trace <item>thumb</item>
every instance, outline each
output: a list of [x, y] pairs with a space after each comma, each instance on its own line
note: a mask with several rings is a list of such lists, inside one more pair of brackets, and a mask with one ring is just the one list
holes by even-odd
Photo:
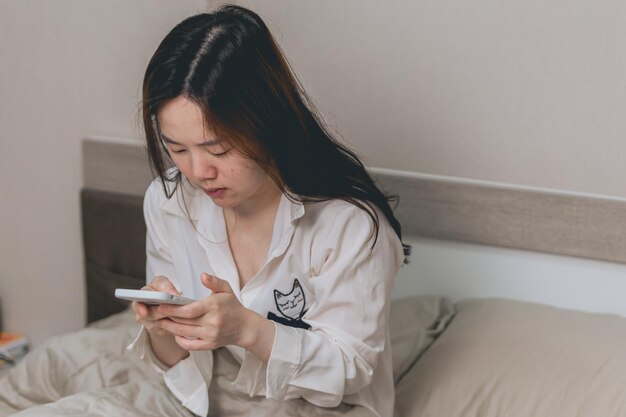
[[233, 293], [232, 289], [229, 283], [226, 281], [206, 273], [201, 273], [201, 280], [204, 286], [211, 290], [214, 293]]
[[163, 276], [158, 276], [145, 288], [151, 289], [155, 291], [159, 291], [174, 295], [179, 295], [179, 292], [171, 281], [167, 277]]

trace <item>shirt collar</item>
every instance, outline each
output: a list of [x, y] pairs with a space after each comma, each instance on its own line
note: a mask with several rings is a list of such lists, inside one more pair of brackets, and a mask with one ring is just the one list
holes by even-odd
[[[177, 216], [189, 218], [193, 221], [198, 221], [203, 212], [205, 198], [210, 199], [202, 191], [192, 186], [184, 178], [176, 187], [174, 194], [169, 198], [164, 199], [160, 204], [160, 208], [166, 212]], [[168, 185], [169, 188], [173, 187], [173, 185]]]
[[[166, 212], [177, 216], [189, 218], [193, 222], [210, 234], [212, 239], [219, 242], [226, 240], [223, 212], [222, 208], [214, 204], [210, 198], [201, 190], [191, 186], [188, 182], [183, 179], [178, 186], [171, 198], [167, 198], [160, 204], [160, 208]], [[283, 194], [277, 210], [274, 228], [273, 241], [280, 240], [282, 230], [293, 227], [293, 224], [305, 214], [305, 208], [303, 202], [293, 201]]]
[[277, 211], [274, 223], [274, 227], [268, 255], [268, 259], [280, 256], [286, 249], [293, 235], [295, 228], [295, 224], [297, 220], [304, 216], [305, 212], [305, 206], [300, 202], [291, 200], [283, 193]]

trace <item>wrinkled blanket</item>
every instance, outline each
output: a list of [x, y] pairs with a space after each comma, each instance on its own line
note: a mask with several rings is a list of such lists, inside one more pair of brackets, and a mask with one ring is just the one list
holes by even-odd
[[[6, 375], [0, 378], [0, 417], [16, 414], [20, 417], [47, 416], [112, 416], [116, 417], [193, 416], [168, 390], [159, 374], [125, 348], [137, 335], [139, 328], [131, 311], [127, 310], [97, 322], [82, 330], [53, 338], [33, 351]], [[396, 387], [402, 395], [400, 401], [396, 395], [396, 406], [400, 406], [398, 416], [438, 415], [414, 409], [416, 394], [412, 387], [415, 383], [409, 374], [420, 357], [444, 329], [454, 315], [453, 305], [445, 298], [433, 296], [412, 296], [392, 302], [390, 313], [390, 329]], [[234, 389], [231, 383], [239, 372], [239, 364], [226, 348], [214, 351], [214, 372], [209, 391], [210, 405], [209, 416], [302, 417], [324, 416], [329, 417], [370, 417], [371, 413], [365, 409], [344, 404], [332, 409], [317, 407], [301, 399], [279, 401], [258, 397], [251, 397]]]
[[[139, 330], [131, 311], [125, 311], [77, 332], [53, 338], [32, 352], [5, 376], [0, 381], [0, 417], [11, 415], [22, 417], [47, 416], [111, 416], [122, 417], [183, 416], [188, 417], [194, 415], [181, 405], [165, 386], [160, 375], [126, 349]], [[230, 383], [237, 374], [239, 365], [226, 349], [219, 349], [214, 358], [214, 378], [209, 390], [211, 401], [210, 416], [318, 416], [338, 416], [363, 417], [371, 415], [368, 411], [358, 407], [343, 405], [331, 410], [318, 408], [303, 400], [277, 401], [259, 397], [252, 398], [233, 389]]]

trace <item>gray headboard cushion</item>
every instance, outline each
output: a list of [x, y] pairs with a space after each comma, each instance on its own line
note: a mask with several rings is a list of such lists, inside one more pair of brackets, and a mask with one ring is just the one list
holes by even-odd
[[626, 263], [626, 200], [622, 199], [534, 189], [527, 187], [494, 185], [472, 181], [461, 181], [424, 175], [394, 174], [381, 169], [372, 173], [384, 190], [400, 195], [400, 203], [396, 212], [408, 235], [467, 242], [608, 261]]
[[127, 302], [114, 298], [114, 291], [116, 287], [131, 288], [139, 288], [145, 285], [145, 236], [146, 230], [143, 218], [142, 204], [143, 196], [124, 194], [119, 194], [101, 190], [83, 189], [81, 193], [81, 203], [87, 297], [87, 321], [91, 322], [122, 310], [127, 306]]

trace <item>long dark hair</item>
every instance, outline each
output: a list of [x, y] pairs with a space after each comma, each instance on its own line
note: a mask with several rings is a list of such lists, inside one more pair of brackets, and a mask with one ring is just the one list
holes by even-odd
[[[366, 211], [375, 224], [374, 245], [378, 236], [379, 220], [374, 205], [383, 213], [401, 240], [401, 227], [390, 206], [389, 201], [397, 201], [397, 197], [384, 195], [378, 188], [355, 153], [334, 139], [287, 63], [286, 59], [262, 19], [252, 11], [239, 6], [226, 5], [211, 13], [204, 13], [187, 18], [172, 29], [162, 41], [148, 64], [143, 81], [142, 115], [151, 167], [153, 171], [162, 181], [165, 192], [170, 199], [182, 179], [180, 172], [166, 170], [171, 163], [167, 158], [168, 153], [161, 139], [157, 116], [158, 109], [164, 103], [181, 95], [198, 105], [202, 111], [206, 125], [219, 137], [256, 162], [268, 173], [289, 199], [303, 202], [322, 201], [338, 198], [342, 199]], [[410, 246], [403, 244], [405, 257], [409, 255]], [[165, 183], [174, 184], [173, 189]]]

